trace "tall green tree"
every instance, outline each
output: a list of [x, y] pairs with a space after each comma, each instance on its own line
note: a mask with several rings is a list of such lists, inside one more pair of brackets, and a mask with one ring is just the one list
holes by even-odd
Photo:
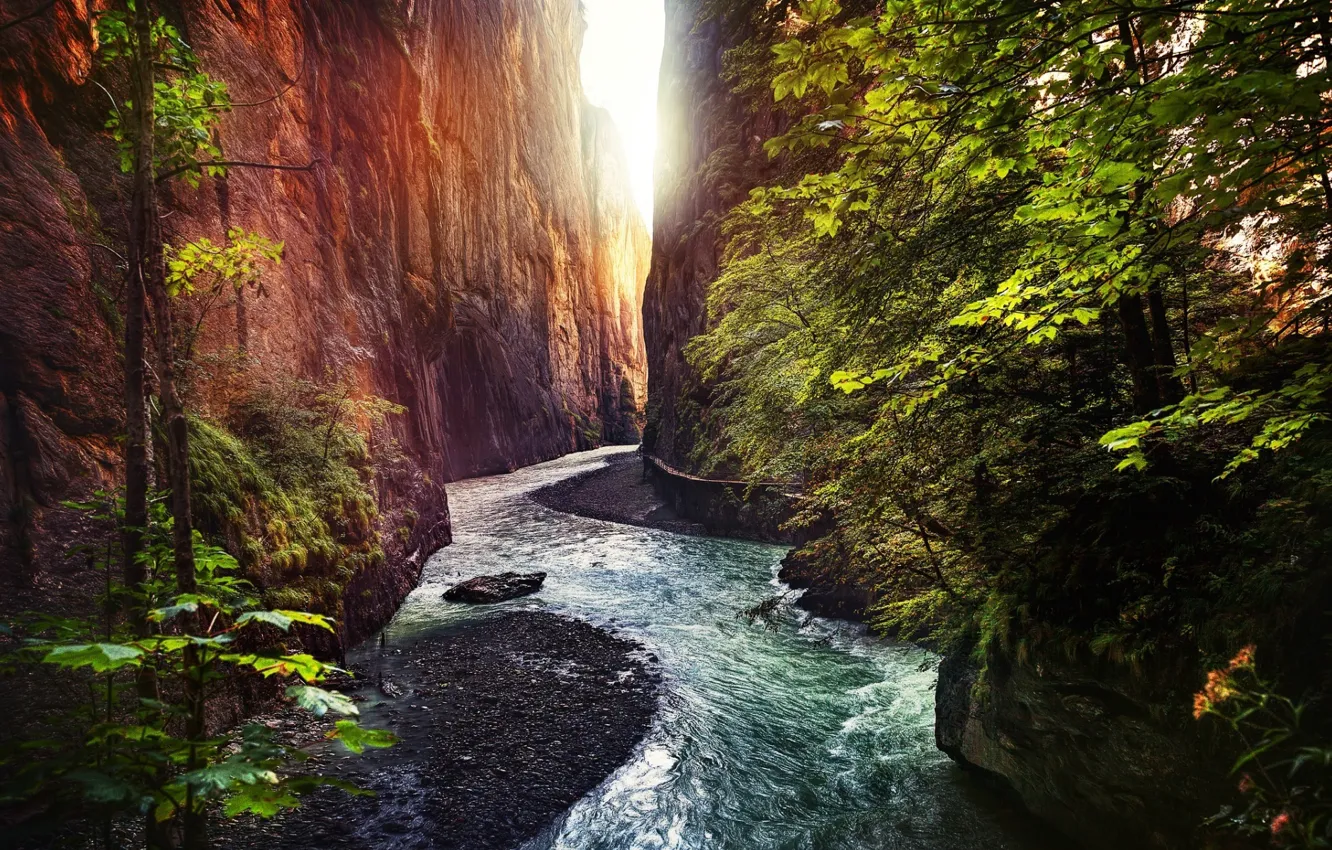
[[[1019, 200], [1014, 219], [1028, 227], [1028, 241], [1006, 280], [952, 318], [955, 327], [976, 329], [964, 344], [925, 344], [901, 361], [839, 378], [844, 389], [886, 380], [907, 408], [1016, 347], [1052, 341], [1068, 323], [1089, 324], [1107, 313], [1120, 333], [1121, 358], [1132, 378], [1134, 411], [1144, 418], [1106, 440], [1111, 448], [1129, 451], [1128, 466], [1145, 466], [1144, 438], [1216, 423], [1257, 422], [1260, 426], [1226, 471], [1267, 451], [1282, 449], [1325, 418], [1329, 370], [1321, 357], [1291, 357], [1275, 386], [1250, 387], [1235, 379], [1245, 361], [1325, 330], [1328, 307], [1321, 295], [1327, 273], [1326, 233], [1332, 202], [1326, 154], [1329, 34], [1326, 9], [1306, 2], [1046, 3], [1021, 0], [887, 3], [879, 15], [843, 20], [836, 0], [803, 3], [791, 38], [777, 49], [785, 70], [772, 81], [777, 99], [821, 91], [824, 105], [771, 147], [835, 146], [842, 160], [838, 170], [807, 177], [782, 195], [805, 203], [816, 231], [835, 234], [847, 213], [877, 205], [903, 174], [916, 175], [921, 215], [959, 183]], [[1186, 305], [1198, 296], [1235, 299], [1201, 321]]]
[[715, 329], [691, 343], [689, 355], [717, 386], [724, 441], [707, 451], [739, 454], [752, 476], [805, 480], [811, 520], [832, 516], [834, 531], [802, 552], [829, 572], [877, 589], [881, 626], [926, 628], [992, 645], [1059, 639], [1119, 657], [1140, 657], [1154, 648], [1210, 645], [1282, 610], [1283, 592], [1317, 605], [1328, 430], [1328, 183], [1323, 151], [1329, 90], [1324, 9], [1304, 2], [1056, 3], [1009, 0], [896, 0], [866, 11], [830, 0], [805, 0], [755, 41], [776, 41], [767, 58], [748, 45], [728, 55], [736, 79], [768, 79], [774, 99], [798, 119], [768, 145], [782, 176], [731, 213], [729, 253], [710, 297]]

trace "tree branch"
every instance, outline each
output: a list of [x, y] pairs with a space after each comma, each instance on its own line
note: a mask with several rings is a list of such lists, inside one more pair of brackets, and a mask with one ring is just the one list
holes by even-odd
[[315, 165], [321, 163], [321, 159], [317, 158], [305, 165], [299, 166], [295, 165], [240, 161], [223, 160], [192, 163], [176, 167], [157, 176], [156, 181], [159, 183], [195, 169], [202, 170], [209, 167], [220, 167], [235, 168], [242, 167], [286, 171], [312, 171]]
[[43, 14], [52, 8], [56, 5], [57, 0], [47, 0], [47, 1], [28, 13], [8, 22], [0, 23], [0, 32], [10, 28], [18, 26]]

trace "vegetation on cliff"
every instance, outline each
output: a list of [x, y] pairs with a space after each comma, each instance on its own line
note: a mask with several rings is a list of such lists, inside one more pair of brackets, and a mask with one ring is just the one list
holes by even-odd
[[[280, 573], [266, 596], [337, 609], [342, 588], [366, 562], [384, 558], [372, 523], [374, 504], [354, 463], [365, 461], [365, 446], [344, 415], [374, 424], [402, 409], [378, 399], [316, 394], [302, 406], [298, 390], [281, 399], [252, 386], [228, 409], [243, 415], [244, 440], [190, 412], [194, 342], [207, 311], [218, 296], [258, 284], [261, 269], [281, 258], [282, 244], [233, 228], [220, 244], [202, 237], [169, 246], [163, 234], [158, 192], [174, 178], [195, 185], [241, 163], [224, 161], [214, 138], [218, 116], [232, 106], [225, 85], [205, 74], [177, 27], [140, 0], [97, 16], [96, 39], [103, 61], [124, 65], [129, 95], [114, 105], [106, 126], [117, 144], [120, 170], [130, 175], [123, 337], [125, 408], [123, 491], [65, 507], [90, 513], [90, 525], [120, 538], [121, 547], [90, 538], [82, 546], [106, 577], [91, 617], [31, 615], [2, 630], [9, 671], [37, 665], [67, 673], [40, 678], [45, 686], [87, 696], [65, 699], [66, 716], [47, 718], [50, 738], [18, 741], [2, 762], [7, 780], [0, 805], [33, 800], [56, 816], [56, 831], [83, 832], [108, 849], [129, 840], [153, 848], [210, 846], [208, 820], [214, 813], [270, 815], [298, 805], [300, 793], [339, 782], [296, 770], [305, 754], [277, 743], [267, 727], [252, 724], [236, 735], [220, 734], [210, 721], [210, 705], [239, 675], [295, 680], [285, 695], [317, 717], [340, 716], [328, 733], [355, 752], [394, 743], [389, 733], [359, 727], [351, 699], [318, 686], [334, 669], [284, 637], [296, 625], [335, 632], [331, 617], [261, 604], [232, 554], [205, 542], [195, 523], [195, 496], [221, 539], [237, 544], [255, 575], [267, 567]], [[192, 296], [193, 327], [176, 302]], [[266, 542], [247, 536], [258, 523]], [[153, 478], [166, 487], [154, 495]]]
[[689, 357], [716, 389], [709, 412], [722, 437], [705, 449], [759, 478], [804, 481], [811, 520], [831, 515], [833, 532], [805, 547], [802, 556], [875, 589], [877, 626], [1022, 657], [1054, 650], [1134, 663], [1161, 653], [1218, 661], [1255, 639], [1290, 692], [1326, 692], [1332, 449], [1327, 283], [1332, 196], [1325, 146], [1332, 43], [1325, 10], [1300, 2], [1073, 3], [955, 0], [942, 4], [899, 0], [874, 7], [811, 0], [783, 5], [756, 40], [729, 57], [736, 80], [766, 80], [777, 102], [799, 120], [766, 146], [786, 163], [777, 183], [757, 190], [729, 218], [727, 261], [710, 294], [711, 331], [691, 342]]

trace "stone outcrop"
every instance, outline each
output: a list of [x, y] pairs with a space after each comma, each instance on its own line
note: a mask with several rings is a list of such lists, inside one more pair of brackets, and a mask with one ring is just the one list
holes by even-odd
[[1195, 679], [1190, 664], [1167, 670], [1163, 662], [1135, 676], [1123, 668], [1087, 660], [1076, 663], [1045, 658], [1022, 664], [991, 656], [983, 671], [965, 652], [948, 656], [940, 666], [936, 705], [936, 742], [953, 759], [1010, 793], [1028, 809], [1091, 849], [1196, 847], [1198, 826], [1233, 792], [1222, 748], [1204, 738], [1205, 726], [1187, 716], [1188, 694]]
[[[222, 119], [218, 140], [226, 159], [310, 167], [304, 171], [236, 167], [223, 179], [165, 189], [167, 240], [220, 239], [234, 226], [285, 242], [283, 263], [264, 275], [261, 293], [221, 294], [201, 323], [194, 359], [213, 365], [243, 350], [264, 374], [340, 382], [407, 407], [373, 444], [381, 454], [393, 447], [393, 473], [376, 476], [385, 565], [353, 580], [357, 637], [383, 619], [415, 580], [425, 555], [449, 538], [443, 481], [518, 467], [606, 441], [634, 439], [646, 381], [638, 308], [647, 250], [646, 235], [629, 199], [612, 127], [583, 101], [577, 63], [583, 27], [578, 0], [490, 0], [182, 2], [159, 4], [198, 52], [208, 73], [226, 82], [238, 107]], [[115, 145], [103, 128], [111, 96], [123, 100], [125, 79], [97, 62], [90, 25], [98, 0], [8, 3], [4, 20], [36, 10], [31, 19], [0, 31], [0, 588], [5, 611], [80, 594], [79, 566], [60, 567], [59, 551], [80, 529], [59, 501], [118, 482], [122, 398], [117, 334], [127, 183], [117, 170]], [[199, 407], [224, 403], [224, 391], [201, 368], [191, 389]]]
[[443, 594], [443, 599], [474, 604], [491, 604], [531, 594], [540, 590], [546, 577], [544, 572], [523, 573], [513, 572], [506, 572], [500, 574], [475, 577], [453, 586]]
[[820, 616], [863, 622], [874, 599], [874, 594], [869, 582], [860, 582], [837, 571], [834, 565], [845, 564], [845, 559], [838, 561], [819, 551], [817, 542], [814, 547], [794, 549], [783, 558], [778, 578], [793, 588], [804, 591], [797, 601], [798, 607]]

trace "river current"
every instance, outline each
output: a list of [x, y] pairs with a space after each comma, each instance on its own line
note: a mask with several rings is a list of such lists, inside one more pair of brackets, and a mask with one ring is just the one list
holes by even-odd
[[[350, 659], [362, 661], [452, 623], [511, 610], [537, 609], [581, 618], [643, 643], [660, 661], [665, 689], [654, 726], [634, 757], [524, 850], [1023, 850], [1053, 847], [1038, 840], [1029, 823], [1008, 813], [935, 748], [932, 729], [937, 657], [916, 647], [869, 638], [861, 627], [786, 610], [771, 627], [740, 618], [738, 612], [784, 589], [775, 577], [784, 548], [741, 541], [693, 537], [562, 514], [537, 505], [526, 496], [539, 487], [602, 465], [617, 448], [581, 453], [504, 475], [449, 484], [455, 542], [429, 558], [422, 581], [387, 629], [383, 647], [372, 640]], [[442, 590], [463, 578], [508, 570], [548, 572], [541, 593], [484, 609], [439, 601]]]

